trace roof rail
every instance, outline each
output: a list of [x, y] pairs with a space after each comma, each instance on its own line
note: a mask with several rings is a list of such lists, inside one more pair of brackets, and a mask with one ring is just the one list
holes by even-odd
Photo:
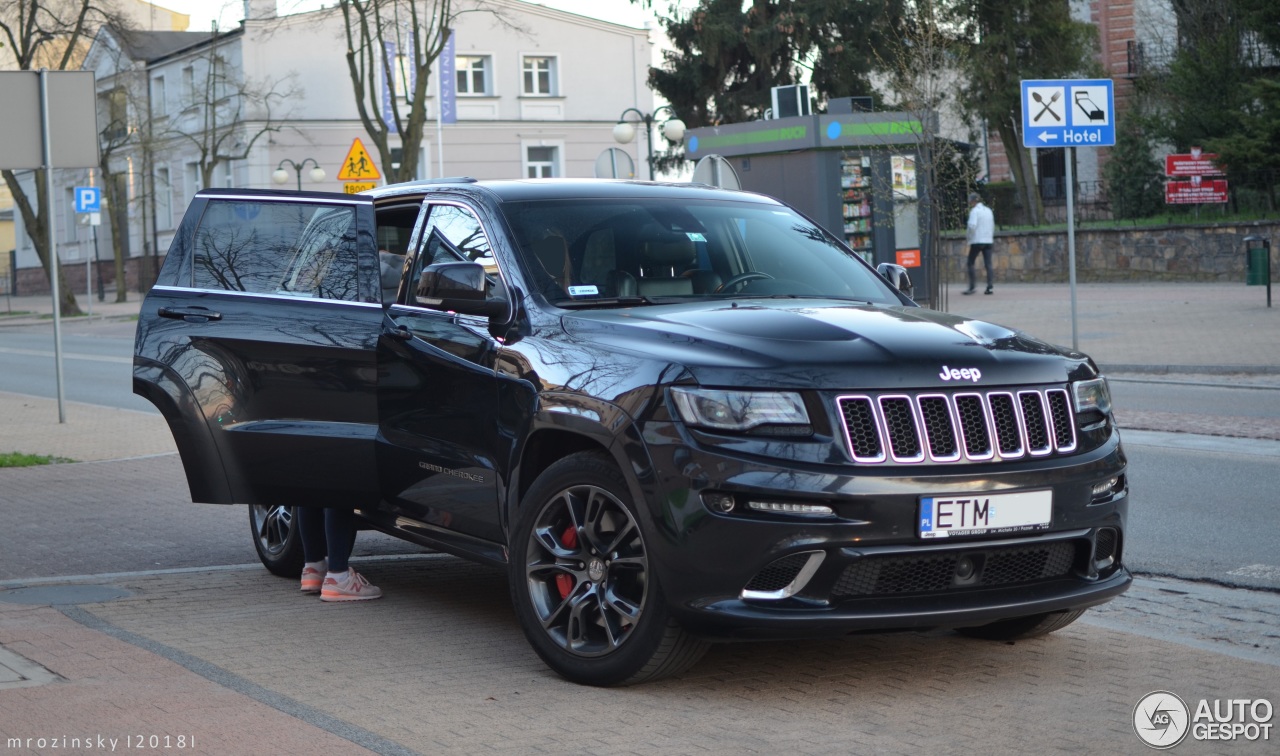
[[431, 179], [416, 180], [408, 182], [404, 182], [399, 185], [429, 185], [440, 184], [463, 183], [478, 183], [478, 179], [467, 176], [458, 176], [456, 177], [446, 177]]

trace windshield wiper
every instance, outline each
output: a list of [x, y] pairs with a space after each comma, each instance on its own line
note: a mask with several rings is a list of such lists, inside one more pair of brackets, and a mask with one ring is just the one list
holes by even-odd
[[644, 296], [633, 295], [627, 296], [574, 300], [557, 300], [553, 302], [556, 306], [567, 309], [586, 309], [604, 306], [632, 306], [657, 304], [654, 300]]
[[723, 298], [732, 299], [748, 298], [753, 299], [826, 299], [857, 304], [874, 305], [883, 304], [864, 299], [824, 294], [761, 294], [757, 295], [743, 294], [734, 294]]

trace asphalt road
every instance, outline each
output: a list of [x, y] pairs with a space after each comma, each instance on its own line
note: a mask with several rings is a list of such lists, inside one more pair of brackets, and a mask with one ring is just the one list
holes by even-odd
[[1117, 411], [1130, 410], [1261, 418], [1280, 418], [1280, 376], [1271, 375], [1256, 383], [1247, 383], [1233, 376], [1155, 377], [1144, 378], [1129, 376], [1121, 378], [1109, 377], [1109, 384]]
[[[156, 412], [150, 403], [132, 394], [132, 358], [135, 323], [128, 321], [99, 321], [91, 323], [79, 322], [62, 330], [64, 393], [67, 400], [128, 409]], [[56, 375], [52, 326], [0, 327], [0, 390], [56, 398]]]
[[[1125, 561], [1136, 571], [1194, 579], [1205, 579], [1227, 584], [1280, 590], [1280, 552], [1269, 524], [1274, 523], [1280, 477], [1280, 443], [1226, 439], [1210, 441], [1198, 449], [1169, 448], [1126, 440], [1131, 496]], [[1126, 436], [1145, 437], [1176, 435], [1131, 433]]]

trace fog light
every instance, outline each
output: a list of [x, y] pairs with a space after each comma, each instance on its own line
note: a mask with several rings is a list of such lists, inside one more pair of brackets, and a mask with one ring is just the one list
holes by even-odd
[[972, 559], [967, 556], [962, 556], [957, 561], [955, 568], [955, 576], [961, 580], [966, 580], [974, 576], [976, 568]]
[[735, 506], [735, 501], [732, 495], [721, 493], [705, 493], [701, 495], [704, 503], [711, 511], [722, 513], [728, 513], [732, 512]]
[[833, 515], [834, 511], [831, 507], [824, 505], [792, 503], [788, 502], [756, 501], [748, 501], [747, 505], [750, 509], [763, 512], [776, 513], [810, 515]]
[[1113, 477], [1106, 481], [1093, 485], [1091, 492], [1092, 498], [1097, 498], [1111, 493], [1115, 488], [1119, 481], [1119, 477]]

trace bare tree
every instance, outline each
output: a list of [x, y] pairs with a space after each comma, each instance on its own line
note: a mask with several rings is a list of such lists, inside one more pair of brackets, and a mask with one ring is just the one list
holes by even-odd
[[876, 68], [888, 77], [887, 91], [892, 93], [895, 109], [911, 114], [920, 127], [916, 172], [924, 179], [916, 184], [924, 190], [919, 199], [919, 215], [928, 230], [922, 236], [922, 254], [928, 262], [927, 276], [930, 289], [925, 295], [934, 309], [945, 309], [947, 305], [943, 280], [947, 272], [941, 253], [940, 235], [947, 196], [966, 192], [976, 177], [954, 141], [943, 136], [940, 121], [944, 113], [958, 118], [960, 106], [955, 97], [967, 48], [957, 36], [955, 26], [946, 21], [946, 0], [913, 0], [904, 5], [904, 12], [898, 23], [886, 32], [883, 44], [875, 50]]
[[[106, 23], [124, 24], [111, 0], [4, 0], [0, 5], [0, 63], [22, 70], [73, 70], [79, 68], [95, 30]], [[50, 199], [46, 195], [43, 169], [36, 169], [34, 199], [24, 187], [13, 170], [0, 171], [12, 195], [47, 275], [51, 271], [50, 241], [46, 225], [50, 211]], [[60, 313], [65, 316], [81, 315], [76, 299], [59, 266]]]
[[215, 31], [199, 57], [191, 62], [190, 80], [184, 83], [185, 90], [181, 94], [181, 115], [170, 120], [166, 128], [153, 132], [151, 139], [157, 144], [186, 144], [194, 148], [201, 175], [201, 186], [210, 186], [218, 165], [247, 158], [258, 140], [267, 134], [280, 131], [287, 113], [283, 112], [286, 104], [304, 94], [294, 83], [292, 75], [281, 78], [250, 79], [223, 54], [225, 36]]
[[[119, 189], [114, 166], [117, 156], [136, 146], [139, 140], [136, 125], [130, 122], [129, 111], [138, 112], [137, 107], [130, 107], [134, 100], [126, 86], [121, 82], [107, 94], [107, 113], [99, 112], [100, 125], [99, 140], [99, 168], [108, 216], [128, 200]], [[116, 287], [116, 302], [127, 301], [124, 236], [128, 234], [128, 227], [119, 227], [113, 218], [111, 236]]]
[[[443, 50], [457, 18], [466, 13], [481, 12], [492, 15], [497, 22], [505, 22], [499, 5], [479, 0], [338, 0], [337, 5], [343, 15], [348, 69], [359, 115], [365, 130], [378, 152], [384, 175], [391, 182], [415, 179], [427, 120], [426, 99], [428, 80], [435, 63]], [[390, 118], [382, 111], [382, 86], [389, 88]], [[399, 134], [400, 155], [393, 154], [392, 138]], [[413, 91], [406, 99], [404, 90], [410, 87]]]

